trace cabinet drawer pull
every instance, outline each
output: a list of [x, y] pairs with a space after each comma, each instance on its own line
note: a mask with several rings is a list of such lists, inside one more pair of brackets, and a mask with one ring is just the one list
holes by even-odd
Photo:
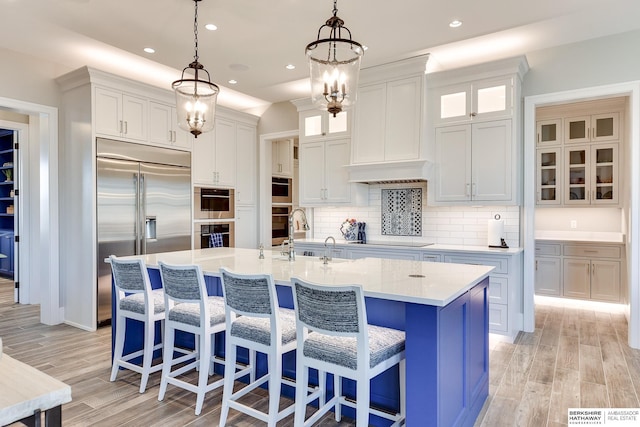
[[583, 250], [583, 252], [588, 253], [598, 253], [598, 251], [596, 250]]

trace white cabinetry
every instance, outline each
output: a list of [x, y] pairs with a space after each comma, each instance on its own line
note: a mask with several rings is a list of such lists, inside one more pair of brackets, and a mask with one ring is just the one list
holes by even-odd
[[[306, 141], [323, 140], [327, 138], [349, 136], [351, 129], [351, 111], [346, 110], [334, 116], [326, 111], [322, 111], [314, 109], [302, 111], [299, 118], [301, 132], [300, 137], [301, 141]], [[306, 101], [297, 103], [299, 110], [301, 105], [306, 104]]]
[[421, 154], [420, 146], [422, 126], [423, 83], [424, 75], [359, 87], [358, 102], [355, 108], [355, 122], [354, 126], [352, 160], [352, 164], [412, 160], [419, 159]]
[[490, 265], [496, 268], [490, 273], [489, 298], [489, 331], [495, 333], [506, 336], [512, 343], [521, 327], [521, 318], [520, 307], [522, 295], [521, 265], [522, 254], [520, 253], [509, 256], [496, 256], [489, 254], [481, 254], [463, 253], [457, 254], [445, 253], [443, 258], [445, 262], [468, 264]]
[[293, 176], [293, 140], [289, 139], [272, 141], [272, 176], [290, 178]]
[[[521, 307], [522, 291], [522, 252], [503, 253], [473, 252], [452, 249], [444, 250], [415, 248], [411, 249], [389, 246], [347, 244], [338, 242], [337, 247], [339, 255], [333, 255], [337, 258], [342, 257], [350, 259], [356, 259], [368, 257], [430, 262], [443, 262], [495, 266], [490, 275], [489, 296], [489, 331], [495, 335], [513, 342], [523, 324]], [[324, 253], [324, 245], [319, 242], [296, 242], [297, 254], [304, 254], [319, 256]]]
[[348, 183], [348, 173], [345, 167], [348, 161], [350, 150], [349, 138], [333, 140], [305, 143], [301, 143], [299, 149], [300, 196], [299, 200], [300, 206], [348, 205], [366, 204], [367, 194], [367, 187], [362, 184]]
[[[254, 126], [238, 123], [236, 127], [236, 192], [235, 190], [236, 205], [257, 205], [257, 186], [257, 146], [256, 127]], [[236, 227], [236, 234], [238, 234], [238, 227]]]
[[214, 131], [200, 135], [194, 142], [193, 153], [193, 168], [192, 172], [194, 183], [200, 185], [212, 185], [224, 187], [231, 187], [235, 186], [236, 180], [236, 123], [230, 120], [216, 117]]
[[514, 93], [513, 89], [514, 81], [513, 77], [495, 79], [485, 79], [437, 88], [434, 92], [435, 104], [435, 113], [434, 122], [438, 125], [442, 124], [483, 120], [501, 118], [509, 118], [513, 116]]
[[100, 87], [95, 87], [95, 134], [102, 136], [123, 138], [140, 141], [146, 141], [147, 137], [147, 114], [148, 102], [145, 98], [124, 94], [121, 92]]
[[179, 128], [176, 119], [176, 108], [170, 105], [165, 104], [153, 101], [149, 101], [149, 127], [148, 138], [150, 143], [161, 145], [167, 145], [182, 149], [192, 149], [192, 138], [190, 134]]
[[247, 248], [254, 249], [259, 246], [258, 237], [258, 225], [257, 212], [255, 206], [236, 206], [235, 231], [235, 247], [240, 248]]
[[429, 158], [435, 163], [430, 184], [435, 189], [427, 194], [431, 205], [468, 205], [480, 203], [487, 204], [514, 205], [520, 204], [522, 176], [521, 120], [520, 107], [522, 78], [529, 68], [524, 57], [516, 57], [475, 66], [429, 74], [427, 78], [427, 94], [429, 105]]
[[514, 165], [512, 159], [511, 120], [503, 120], [436, 128], [435, 147], [436, 177], [435, 182], [435, 202], [484, 201], [500, 201], [509, 204], [514, 202], [512, 176]]
[[396, 259], [418, 261], [422, 260], [422, 254], [418, 251], [409, 251], [398, 249], [381, 249], [383, 248], [372, 249], [366, 248], [366, 244], [365, 246], [356, 248], [354, 247], [347, 247], [346, 252], [346, 258], [351, 259], [358, 259], [370, 257], [371, 258]]
[[349, 182], [349, 175], [347, 167], [350, 161], [351, 145], [349, 116], [349, 111], [340, 113], [335, 118], [325, 111], [314, 110], [309, 99], [293, 101], [299, 112], [300, 136], [298, 149], [299, 159], [299, 206], [305, 207], [322, 206], [355, 206], [368, 204], [368, 185]]

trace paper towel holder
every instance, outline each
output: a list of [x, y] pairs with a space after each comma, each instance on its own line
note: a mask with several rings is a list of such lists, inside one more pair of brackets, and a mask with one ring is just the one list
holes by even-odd
[[[505, 239], [501, 237], [500, 240], [500, 245], [488, 245], [489, 248], [500, 248], [505, 249], [510, 247], [506, 244], [506, 243]], [[495, 214], [494, 218], [495, 220], [499, 220], [501, 218], [500, 214]]]

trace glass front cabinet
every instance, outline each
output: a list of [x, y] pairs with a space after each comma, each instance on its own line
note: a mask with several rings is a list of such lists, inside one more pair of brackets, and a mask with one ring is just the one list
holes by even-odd
[[552, 119], [550, 120], [543, 120], [537, 122], [537, 146], [561, 145], [562, 141], [562, 119]]
[[565, 147], [564, 157], [565, 170], [564, 177], [565, 182], [564, 205], [613, 205], [618, 204], [619, 185], [618, 180], [618, 144], [598, 144], [572, 147]]
[[576, 117], [565, 118], [564, 134], [564, 141], [567, 143], [581, 143], [610, 141], [619, 139], [619, 113], [605, 113], [607, 114], [588, 115]]
[[513, 113], [513, 81], [510, 77], [500, 79], [491, 79], [475, 81], [471, 83], [442, 87], [435, 90], [437, 114], [435, 120], [438, 124], [475, 121], [510, 117]]
[[557, 148], [541, 149], [537, 149], [537, 203], [541, 205], [558, 205], [562, 203], [561, 192], [562, 187], [561, 183], [562, 177], [561, 171], [562, 163], [562, 149], [558, 147]]

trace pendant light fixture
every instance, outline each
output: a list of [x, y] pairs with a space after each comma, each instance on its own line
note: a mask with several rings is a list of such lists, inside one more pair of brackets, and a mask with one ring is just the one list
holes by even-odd
[[[219, 87], [211, 81], [209, 73], [199, 61], [198, 48], [198, 4], [199, 0], [193, 0], [195, 4], [194, 28], [195, 53], [193, 62], [183, 69], [181, 79], [173, 82], [172, 86], [176, 95], [177, 118], [179, 127], [193, 134], [196, 138], [201, 134], [212, 130], [214, 126], [214, 120], [216, 104]], [[206, 72], [206, 80], [202, 79]]]
[[[317, 40], [307, 45], [305, 51], [310, 64], [311, 94], [313, 103], [328, 110], [335, 117], [338, 113], [352, 105], [356, 102], [359, 69], [364, 50], [362, 45], [351, 38], [351, 33], [348, 28], [344, 26], [344, 21], [337, 16], [337, 0], [334, 0], [333, 14], [318, 31]], [[326, 33], [323, 39], [323, 29]], [[328, 37], [325, 36], [328, 30]]]

